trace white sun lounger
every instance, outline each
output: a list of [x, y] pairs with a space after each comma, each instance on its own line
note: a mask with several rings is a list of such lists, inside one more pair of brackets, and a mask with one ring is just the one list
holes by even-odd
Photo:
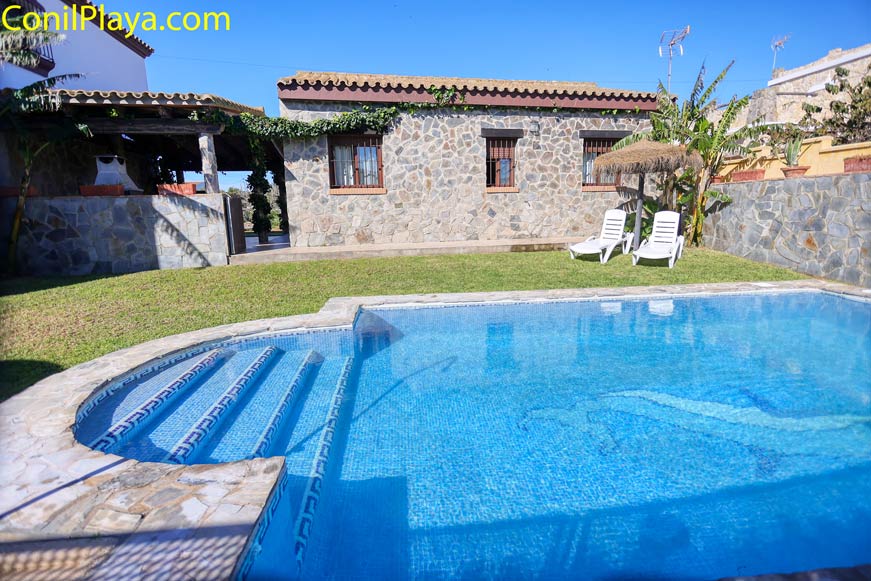
[[676, 261], [681, 257], [684, 245], [684, 237], [679, 234], [680, 215], [676, 212], [668, 211], [655, 213], [653, 229], [650, 238], [644, 241], [640, 247], [633, 254], [633, 265], [637, 265], [640, 259], [667, 259], [669, 263], [669, 268], [673, 268]]
[[606, 264], [617, 245], [622, 244], [623, 255], [628, 253], [633, 239], [633, 234], [624, 232], [626, 220], [626, 212], [618, 209], [613, 209], [606, 212], [601, 232], [599, 237], [592, 236], [585, 241], [570, 246], [570, 255], [573, 260], [580, 255], [600, 254], [600, 263]]

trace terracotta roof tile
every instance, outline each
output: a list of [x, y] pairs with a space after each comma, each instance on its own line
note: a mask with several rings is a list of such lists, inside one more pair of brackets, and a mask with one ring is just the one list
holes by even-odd
[[286, 85], [294, 83], [301, 85], [312, 85], [316, 84], [337, 86], [406, 89], [427, 89], [432, 86], [462, 90], [492, 92], [526, 93], [548, 95], [586, 96], [628, 98], [656, 98], [655, 93], [643, 92], [604, 88], [589, 82], [539, 81], [420, 76], [408, 76], [350, 73], [299, 71], [295, 75], [279, 79], [279, 85]]
[[209, 107], [219, 109], [229, 113], [249, 113], [261, 116], [266, 115], [263, 107], [252, 107], [218, 96], [207, 94], [185, 93], [147, 92], [115, 91], [98, 91], [62, 89], [51, 91], [59, 96], [63, 104], [88, 105], [158, 106], [177, 107]]

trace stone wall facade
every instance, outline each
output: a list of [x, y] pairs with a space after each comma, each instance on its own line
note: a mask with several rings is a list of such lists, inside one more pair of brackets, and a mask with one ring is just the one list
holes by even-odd
[[[18, 264], [23, 272], [40, 275], [118, 274], [149, 270], [226, 265], [228, 261], [228, 246], [223, 195], [198, 195], [194, 196], [54, 197], [34, 197], [28, 199], [19, 244]], [[3, 197], [0, 201], [0, 230], [4, 249], [7, 243], [16, 199]]]
[[[582, 187], [583, 131], [635, 131], [646, 128], [649, 122], [645, 113], [553, 112], [497, 108], [462, 111], [430, 109], [400, 116], [382, 141], [385, 194], [341, 195], [329, 189], [328, 137], [286, 143], [284, 149], [292, 246], [305, 247], [383, 243], [412, 243], [582, 236], [598, 233], [605, 210], [622, 205], [634, 197], [634, 190], [584, 191]], [[515, 193], [487, 193], [486, 188], [484, 128], [524, 130], [516, 145]], [[282, 102], [282, 116], [307, 121], [331, 116], [358, 106], [307, 102]]]
[[722, 184], [715, 187], [731, 197], [733, 201], [712, 214], [706, 222], [704, 235], [707, 246], [753, 260], [785, 266], [809, 274], [871, 288], [871, 174], [848, 174], [836, 176]]

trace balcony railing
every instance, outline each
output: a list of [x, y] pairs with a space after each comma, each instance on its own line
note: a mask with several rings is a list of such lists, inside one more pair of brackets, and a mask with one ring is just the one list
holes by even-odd
[[[44, 76], [54, 69], [56, 63], [54, 59], [53, 50], [50, 45], [42, 45], [31, 49], [34, 54], [38, 57], [38, 61], [32, 66], [27, 68]], [[25, 14], [34, 12], [42, 14], [46, 11], [43, 6], [36, 0], [14, 0], [15, 5], [21, 6], [21, 10], [12, 11], [6, 17], [12, 17], [21, 16]], [[0, 0], [0, 6], [3, 9], [14, 3], [10, 0]]]

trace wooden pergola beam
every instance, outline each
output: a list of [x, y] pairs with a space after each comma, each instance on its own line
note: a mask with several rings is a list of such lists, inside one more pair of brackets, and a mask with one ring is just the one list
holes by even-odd
[[139, 119], [92, 118], [83, 120], [94, 134], [165, 135], [184, 135], [219, 134], [223, 132], [224, 126], [219, 124], [209, 124], [183, 119], [161, 119], [157, 118]]

